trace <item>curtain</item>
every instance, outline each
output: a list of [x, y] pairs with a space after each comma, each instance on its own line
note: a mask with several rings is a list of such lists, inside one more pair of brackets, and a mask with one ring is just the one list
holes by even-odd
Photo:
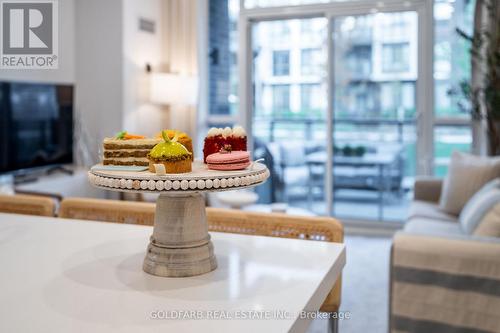
[[[198, 26], [199, 22], [198, 17], [198, 9], [197, 0], [167, 0], [162, 2], [163, 9], [163, 24], [162, 26], [163, 44], [162, 52], [164, 55], [165, 70], [172, 73], [176, 73], [181, 75], [198, 76]], [[196, 132], [197, 106], [174, 106], [170, 107], [168, 111], [170, 120], [168, 126], [186, 132], [193, 137], [196, 137]], [[198, 94], [198, 87], [185, 87], [185, 89], [189, 89], [193, 94]]]

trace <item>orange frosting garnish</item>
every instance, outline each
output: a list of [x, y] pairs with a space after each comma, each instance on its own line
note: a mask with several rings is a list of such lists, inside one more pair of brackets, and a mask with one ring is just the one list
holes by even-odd
[[[178, 138], [180, 138], [185, 139], [190, 137], [186, 134], [186, 133], [174, 130], [164, 130], [170, 139], [171, 139], [175, 136], [176, 132], [178, 134]], [[162, 137], [162, 132], [158, 132], [155, 137], [159, 139], [163, 138]]]

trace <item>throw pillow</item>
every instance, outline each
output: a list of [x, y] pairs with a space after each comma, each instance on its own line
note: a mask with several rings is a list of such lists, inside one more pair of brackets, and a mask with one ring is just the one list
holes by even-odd
[[468, 234], [473, 234], [481, 223], [482, 224], [485, 217], [497, 204], [500, 204], [500, 177], [494, 180], [489, 182], [485, 185], [475, 194], [471, 198], [464, 207], [459, 217], [459, 221], [464, 232]]
[[484, 217], [474, 232], [474, 235], [480, 236], [495, 237], [500, 237], [500, 203], [497, 203]]
[[459, 215], [462, 209], [469, 199], [484, 185], [491, 180], [500, 176], [500, 158], [482, 157], [459, 152], [453, 152], [449, 166], [447, 175], [443, 183], [440, 200], [440, 209], [450, 214]]

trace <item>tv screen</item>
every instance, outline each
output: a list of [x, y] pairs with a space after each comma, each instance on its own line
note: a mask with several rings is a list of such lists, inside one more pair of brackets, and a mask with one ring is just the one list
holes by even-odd
[[46, 84], [11, 82], [0, 82], [0, 173], [4, 173], [24, 169], [50, 165], [72, 163], [73, 159], [73, 86], [69, 85]]

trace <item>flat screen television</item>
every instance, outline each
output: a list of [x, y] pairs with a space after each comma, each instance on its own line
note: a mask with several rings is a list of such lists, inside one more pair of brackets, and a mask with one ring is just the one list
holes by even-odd
[[73, 85], [65, 85], [40, 83], [6, 82], [0, 81], [0, 174], [46, 166], [73, 163]]

